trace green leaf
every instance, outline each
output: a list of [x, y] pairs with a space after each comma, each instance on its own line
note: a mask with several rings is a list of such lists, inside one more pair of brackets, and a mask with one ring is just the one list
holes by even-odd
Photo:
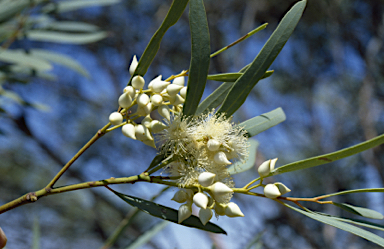
[[34, 41], [51, 42], [59, 43], [78, 44], [85, 44], [95, 42], [105, 38], [108, 36], [108, 33], [104, 31], [89, 33], [76, 34], [72, 33], [66, 33], [53, 31], [37, 30], [31, 30], [26, 32], [26, 34], [27, 38]]
[[153, 235], [154, 236], [163, 229], [166, 228], [164, 227], [170, 223], [166, 221], [162, 221], [153, 226], [143, 234], [138, 237], [134, 242], [127, 247], [125, 248], [128, 249], [135, 249], [143, 245], [152, 239]]
[[[17, 0], [19, 1], [12, 0], [2, 0], [0, 3], [0, 23], [3, 22], [4, 22], [14, 17], [19, 13], [25, 8], [32, 4], [33, 3], [29, 0]], [[38, 1], [36, 2], [40, 2], [42, 1]]]
[[33, 238], [32, 249], [40, 249], [40, 237], [41, 239], [40, 226], [39, 221], [37, 216], [34, 216], [32, 232], [33, 232]]
[[29, 54], [28, 54], [21, 50], [10, 50], [0, 49], [0, 61], [4, 61], [4, 62], [17, 64], [21, 66], [43, 71], [52, 69], [52, 65], [48, 62], [45, 60], [38, 58], [35, 57]]
[[243, 127], [247, 132], [248, 136], [251, 137], [256, 135], [284, 121], [285, 121], [286, 117], [284, 111], [280, 107], [276, 109], [267, 113], [265, 113], [250, 119], [239, 124], [239, 126]]
[[368, 240], [381, 246], [384, 247], [384, 239], [375, 234], [355, 226], [345, 223], [338, 219], [335, 219], [334, 217], [322, 215], [317, 213], [305, 211], [294, 207], [284, 203], [284, 205], [308, 217], [321, 222], [335, 227], [351, 233]]
[[363, 220], [348, 218], [343, 218], [335, 216], [334, 216], [327, 214], [316, 212], [314, 213], [319, 213], [319, 214], [331, 217], [337, 220], [353, 224], [360, 226], [362, 226], [373, 229], [384, 231], [384, 225], [382, 225], [367, 221]]
[[195, 113], [197, 115], [204, 113], [210, 112], [213, 109], [217, 108], [222, 102], [233, 85], [233, 83], [229, 82], [225, 82], [222, 84], [213, 92], [205, 99], [200, 103]]
[[357, 189], [342, 191], [330, 194], [328, 194], [323, 198], [328, 198], [328, 197], [340, 195], [347, 194], [355, 193], [372, 192], [384, 192], [384, 188], [366, 188], [362, 189]]
[[[123, 194], [112, 190], [118, 196], [129, 204], [133, 206], [138, 208], [144, 212], [156, 217], [173, 222], [178, 224], [178, 211], [174, 209], [148, 201], [135, 197]], [[219, 233], [226, 234], [224, 230], [218, 226], [210, 222], [209, 222], [204, 226], [201, 222], [198, 217], [192, 215], [192, 216], [185, 220], [180, 224], [188, 227], [192, 227], [211, 232], [215, 233]]]
[[205, 9], [203, 0], [191, 0], [190, 3], [189, 21], [191, 33], [191, 59], [188, 77], [188, 85], [186, 99], [183, 108], [183, 115], [188, 116], [194, 115], [204, 91], [207, 78], [210, 60], [210, 41], [209, 32]]
[[384, 134], [381, 135], [369, 140], [347, 148], [334, 152], [318, 156], [291, 163], [280, 167], [272, 171], [270, 175], [276, 175], [280, 174], [309, 168], [328, 163], [356, 154], [369, 149], [377, 146], [384, 143]]
[[[152, 37], [140, 59], [134, 75], [139, 75], [144, 76], [157, 53], [158, 49], [159, 51], [161, 41], [167, 30], [177, 22], [181, 16], [185, 9], [188, 2], [188, 0], [173, 0], [172, 4], [166, 16], [161, 25]], [[131, 80], [133, 76], [132, 74]]]
[[120, 0], [69, 0], [65, 1], [61, 1], [54, 3], [46, 5], [43, 9], [44, 12], [48, 12], [55, 11], [58, 13], [60, 13], [77, 10], [78, 9], [90, 7], [95, 6], [110, 5], [115, 4], [120, 2]]
[[256, 154], [257, 148], [259, 144], [257, 140], [251, 139], [249, 139], [250, 145], [249, 149], [248, 147], [248, 152], [249, 156], [247, 161], [245, 163], [237, 162], [231, 165], [228, 169], [229, 174], [233, 175], [236, 174], [246, 171], [252, 168], [254, 165], [256, 161]]
[[158, 165], [159, 164], [168, 157], [162, 153], [163, 154], [159, 154], [155, 156], [150, 165], [145, 171], [146, 172], [147, 172]]
[[46, 50], [40, 49], [32, 49], [30, 52], [33, 56], [59, 64], [69, 68], [83, 75], [84, 76], [89, 78], [90, 76], [86, 69], [82, 67], [82, 65], [68, 56], [54, 52]]
[[62, 21], [58, 22], [49, 22], [45, 28], [60, 31], [80, 32], [94, 32], [99, 30], [99, 27], [95, 25], [82, 22], [68, 21]]
[[367, 218], [376, 219], [383, 219], [384, 217], [381, 213], [377, 212], [377, 211], [366, 208], [358, 207], [350, 205], [351, 204], [339, 203], [333, 202], [332, 204], [343, 209], [344, 210], [354, 214], [362, 216]]
[[234, 86], [228, 94], [221, 107], [218, 111], [218, 113], [224, 113], [229, 117], [244, 103], [247, 97], [255, 85], [259, 81], [275, 59], [289, 38], [301, 17], [307, 0], [302, 0], [294, 5], [288, 13], [284, 17], [276, 29], [263, 47], [260, 52], [252, 63], [242, 76], [236, 81]]
[[[219, 81], [228, 82], [235, 82], [239, 77], [243, 75], [243, 73], [224, 73], [222, 74], [218, 74], [208, 75], [207, 78], [209, 80]], [[261, 79], [267, 78], [268, 77], [272, 75], [274, 71], [272, 70], [265, 72]]]

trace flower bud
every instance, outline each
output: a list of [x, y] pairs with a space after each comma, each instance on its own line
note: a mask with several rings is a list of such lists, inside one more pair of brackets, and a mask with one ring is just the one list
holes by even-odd
[[174, 97], [173, 95], [173, 98], [170, 98], [170, 103], [174, 106], [176, 106], [180, 104], [182, 104], [186, 101], [178, 94], [177, 93]]
[[162, 75], [160, 75], [158, 76], [151, 81], [150, 82], [148, 85], [148, 89], [154, 90], [153, 89], [153, 84], [158, 81], [161, 81]]
[[157, 93], [159, 93], [163, 91], [170, 83], [166, 81], [156, 80], [158, 81], [153, 82], [151, 86], [153, 91]]
[[264, 162], [260, 165], [258, 169], [258, 174], [259, 172], [260, 177], [264, 177], [270, 174], [270, 172], [274, 169], [277, 158], [273, 159], [271, 159]]
[[109, 122], [113, 125], [118, 125], [122, 123], [123, 121], [123, 117], [121, 113], [118, 112], [114, 112], [110, 114], [109, 118]]
[[207, 187], [213, 184], [214, 180], [216, 176], [216, 174], [208, 172], [204, 172], [200, 174], [198, 178], [198, 182], [199, 182], [201, 186], [206, 187]]
[[121, 94], [118, 100], [119, 106], [121, 106], [123, 108], [128, 108], [130, 107], [132, 103], [132, 99], [129, 93], [128, 92]]
[[283, 194], [290, 192], [291, 190], [282, 183], [281, 182], [277, 182], [273, 184], [276, 185], [279, 190], [279, 192], [282, 194], [280, 195], [285, 195]]
[[213, 214], [212, 210], [210, 208], [206, 208], [206, 209], [201, 208], [199, 211], [199, 218], [202, 224], [205, 225], [206, 225], [211, 218], [212, 218]]
[[278, 187], [274, 184], [267, 184], [264, 188], [264, 195], [269, 198], [273, 199], [279, 197], [281, 194]]
[[135, 89], [131, 86], [126, 86], [123, 91], [124, 93], [128, 93], [133, 100], [134, 98], [136, 93]]
[[209, 139], [207, 143], [207, 147], [209, 151], [216, 151], [220, 148], [221, 144], [221, 143], [214, 139]]
[[188, 87], [183, 87], [180, 91], [181, 98], [182, 97], [185, 99], [186, 98], [187, 88]]
[[132, 76], [133, 75], [137, 67], [138, 63], [136, 56], [137, 55], [134, 55], [131, 63], [129, 68], [129, 72]]
[[157, 133], [167, 128], [167, 126], [163, 123], [157, 120], [152, 120], [150, 126], [151, 127], [147, 127], [151, 130], [152, 133]]
[[137, 104], [142, 107], [146, 106], [149, 102], [150, 100], [149, 101], [149, 96], [147, 94], [143, 93], [142, 93], [138, 95], [137, 100]]
[[142, 140], [141, 142], [151, 147], [156, 149], [156, 146], [154, 140], [153, 139], [151, 140]]
[[225, 215], [229, 217], [244, 217], [244, 215], [241, 211], [237, 204], [233, 202], [229, 202], [231, 203], [228, 203], [225, 209]]
[[225, 153], [221, 151], [217, 153], [216, 153], [214, 157], [214, 161], [218, 164], [224, 164], [228, 165], [232, 164], [227, 158]]
[[200, 208], [204, 208], [203, 209], [207, 208], [208, 201], [208, 197], [204, 193], [198, 192], [200, 193], [196, 193], [193, 197], [193, 201], [196, 206]]
[[139, 75], [135, 75], [137, 76], [134, 76], [131, 82], [133, 88], [141, 90], [139, 89], [142, 89], [144, 87], [145, 81], [143, 77]]
[[141, 121], [141, 125], [142, 123], [145, 127], [150, 128], [152, 119], [151, 119], [150, 115], [148, 115]]
[[122, 126], [122, 133], [126, 136], [135, 140], [136, 140], [135, 131], [135, 126], [131, 124], [127, 124]]
[[215, 205], [214, 209], [216, 214], [219, 215], [225, 215], [226, 204], [224, 204], [216, 202]]
[[185, 79], [182, 75], [181, 77], [178, 77], [173, 80], [173, 84], [177, 85], [184, 86], [185, 82]]
[[190, 197], [186, 191], [184, 190], [186, 189], [181, 189], [176, 192], [171, 200], [175, 201], [179, 203], [183, 203], [187, 201]]
[[149, 140], [153, 140], [153, 138], [150, 133], [148, 129], [144, 126], [144, 125], [140, 124], [136, 126], [135, 127], [135, 134], [137, 139], [141, 141]]
[[188, 203], [180, 206], [178, 212], [178, 223], [180, 223], [187, 219], [188, 218], [192, 215], [192, 209], [191, 202], [189, 205]]
[[153, 94], [155, 95], [152, 95], [150, 99], [152, 104], [155, 106], [161, 105], [163, 101], [163, 97], [162, 96], [158, 94]]
[[223, 183], [221, 182], [217, 182], [212, 185], [208, 187], [212, 193], [214, 195], [218, 197], [221, 196], [225, 194], [233, 193], [233, 190]]
[[174, 96], [184, 87], [176, 84], [169, 84], [166, 88], [167, 93], [171, 96]]
[[158, 108], [158, 112], [161, 116], [165, 118], [169, 121], [170, 121], [170, 112], [168, 106], [164, 105], [160, 105]]

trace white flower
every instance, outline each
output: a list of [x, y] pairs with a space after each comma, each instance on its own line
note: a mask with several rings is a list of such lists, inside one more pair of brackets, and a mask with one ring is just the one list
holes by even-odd
[[244, 215], [241, 211], [237, 204], [233, 203], [235, 202], [231, 202], [229, 203], [228, 203], [225, 209], [225, 215], [229, 217], [244, 217]]
[[134, 55], [131, 63], [129, 68], [129, 72], [132, 76], [133, 75], [137, 67], [138, 63], [136, 56], [137, 55]]
[[121, 113], [117, 112], [114, 112], [110, 114], [109, 119], [110, 123], [113, 125], [118, 125], [122, 123], [123, 121], [123, 117]]
[[203, 225], [206, 225], [211, 218], [212, 218], [213, 214], [212, 210], [210, 208], [206, 208], [206, 209], [201, 208], [199, 211], [199, 218]]

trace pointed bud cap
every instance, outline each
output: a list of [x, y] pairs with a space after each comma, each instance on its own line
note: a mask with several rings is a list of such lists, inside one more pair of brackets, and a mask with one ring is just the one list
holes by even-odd
[[132, 99], [134, 98], [136, 93], [135, 89], [131, 86], [126, 86], [128, 87], [125, 87], [123, 91], [124, 93], [128, 93]]
[[214, 161], [218, 164], [224, 165], [222, 164], [228, 165], [232, 164], [227, 158], [226, 154], [224, 152], [220, 151], [221, 152], [216, 153], [214, 157]]
[[200, 220], [203, 225], [206, 225], [211, 218], [212, 218], [213, 214], [212, 210], [210, 208], [206, 208], [206, 209], [201, 208], [198, 215]]
[[264, 188], [264, 195], [269, 198], [273, 199], [279, 197], [281, 194], [277, 186], [273, 184], [267, 184]]
[[152, 90], [157, 93], [159, 93], [163, 91], [170, 83], [166, 81], [156, 80], [158, 81], [153, 82], [151, 86], [152, 86]]
[[185, 77], [181, 76], [182, 77], [178, 77], [173, 80], [173, 84], [181, 86], [184, 86], [185, 82]]
[[152, 95], [150, 99], [152, 104], [155, 106], [157, 106], [161, 105], [163, 101], [163, 97], [162, 96], [158, 94], [153, 94], [155, 95]]
[[280, 195], [283, 195], [289, 192], [291, 192], [291, 190], [282, 183], [281, 182], [277, 182], [273, 184], [276, 186], [277, 186], [277, 189], [278, 187], [280, 193], [282, 194]]
[[109, 118], [109, 122], [113, 125], [118, 125], [122, 123], [123, 121], [123, 117], [121, 113], [118, 112], [114, 112], [110, 114]]
[[132, 76], [133, 75], [137, 67], [138, 63], [136, 55], [134, 55], [131, 63], [129, 68], [129, 72]]
[[171, 96], [174, 96], [184, 87], [176, 84], [169, 84], [166, 88], [167, 93]]
[[173, 99], [171, 96], [170, 101], [171, 105], [176, 106], [180, 104], [182, 104], [186, 101], [178, 94], [177, 93], [174, 97], [173, 95]]
[[135, 131], [135, 126], [131, 124], [127, 124], [122, 126], [122, 131], [123, 135], [124, 135], [132, 139], [136, 140]]
[[5, 234], [1, 228], [0, 226], [0, 248], [4, 248], [6, 246], [7, 242], [7, 238]]
[[156, 146], [154, 140], [142, 140], [141, 142], [151, 147], [156, 149]]
[[133, 88], [141, 90], [139, 89], [142, 89], [144, 87], [145, 81], [143, 77], [139, 75], [135, 75], [137, 76], [134, 76], [131, 83]]
[[277, 160], [277, 158], [273, 159], [271, 159], [264, 162], [259, 166], [258, 171], [258, 172], [261, 177], [265, 177], [270, 174], [271, 171], [274, 170], [275, 165]]
[[153, 119], [149, 116], [151, 115], [148, 115], [141, 121], [141, 125], [142, 123], [145, 127], [150, 128], [152, 120]]
[[216, 151], [220, 148], [221, 144], [221, 143], [214, 139], [209, 139], [207, 143], [207, 147], [209, 151]]
[[138, 95], [137, 100], [137, 104], [142, 107], [146, 106], [149, 102], [150, 100], [148, 95], [144, 93], [142, 93]]
[[136, 126], [135, 127], [135, 134], [137, 139], [141, 141], [148, 140], [153, 140], [153, 138], [150, 133], [149, 131], [144, 125], [140, 124]]
[[216, 202], [215, 205], [214, 209], [216, 214], [219, 215], [223, 216], [224, 215], [225, 215], [226, 204], [224, 204]]
[[164, 105], [160, 105], [158, 108], [158, 112], [161, 116], [165, 118], [169, 121], [170, 121], [170, 112], [168, 106]]
[[176, 192], [171, 200], [175, 201], [179, 203], [183, 203], [187, 201], [190, 198], [188, 194], [184, 189], [181, 189]]
[[214, 180], [216, 176], [216, 174], [208, 172], [204, 172], [200, 174], [198, 178], [198, 182], [204, 187], [207, 187], [213, 184]]
[[196, 206], [200, 208], [204, 208], [203, 209], [207, 208], [208, 200], [208, 196], [203, 193], [200, 192], [196, 193], [193, 197], [193, 201]]
[[192, 209], [191, 204], [188, 204], [188, 203], [180, 206], [178, 212], [178, 222], [179, 224], [188, 218], [192, 215]]
[[157, 120], [152, 120], [149, 128], [150, 129], [152, 133], [157, 133], [167, 128], [167, 126], [163, 123]]
[[162, 77], [162, 75], [160, 75], [158, 76], [151, 81], [150, 82], [148, 85], [148, 89], [154, 90], [153, 89], [153, 84], [158, 81], [161, 81]]
[[121, 95], [120, 96], [118, 100], [119, 106], [121, 106], [123, 108], [128, 108], [130, 107], [132, 103], [132, 99], [130, 95], [126, 92]]
[[223, 183], [221, 182], [217, 182], [210, 186], [209, 187], [210, 191], [211, 189], [212, 194], [219, 197], [225, 194], [233, 193], [233, 190]]
[[244, 215], [241, 211], [237, 204], [233, 202], [229, 202], [231, 203], [228, 203], [225, 209], [225, 215], [229, 217], [244, 217]]
[[182, 96], [185, 100], [187, 92], [187, 87], [183, 87], [180, 91], [181, 98]]

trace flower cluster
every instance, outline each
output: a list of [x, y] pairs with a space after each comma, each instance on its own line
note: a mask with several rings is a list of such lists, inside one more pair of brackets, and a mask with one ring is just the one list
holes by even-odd
[[[269, 198], [273, 199], [291, 191], [291, 190], [282, 183], [281, 182], [277, 182], [272, 184], [268, 184], [264, 186], [264, 195]], [[277, 159], [276, 157], [275, 159], [271, 159], [264, 162], [259, 166], [258, 171], [259, 174], [261, 178], [263, 178], [269, 175], [272, 170], [274, 170]]]

